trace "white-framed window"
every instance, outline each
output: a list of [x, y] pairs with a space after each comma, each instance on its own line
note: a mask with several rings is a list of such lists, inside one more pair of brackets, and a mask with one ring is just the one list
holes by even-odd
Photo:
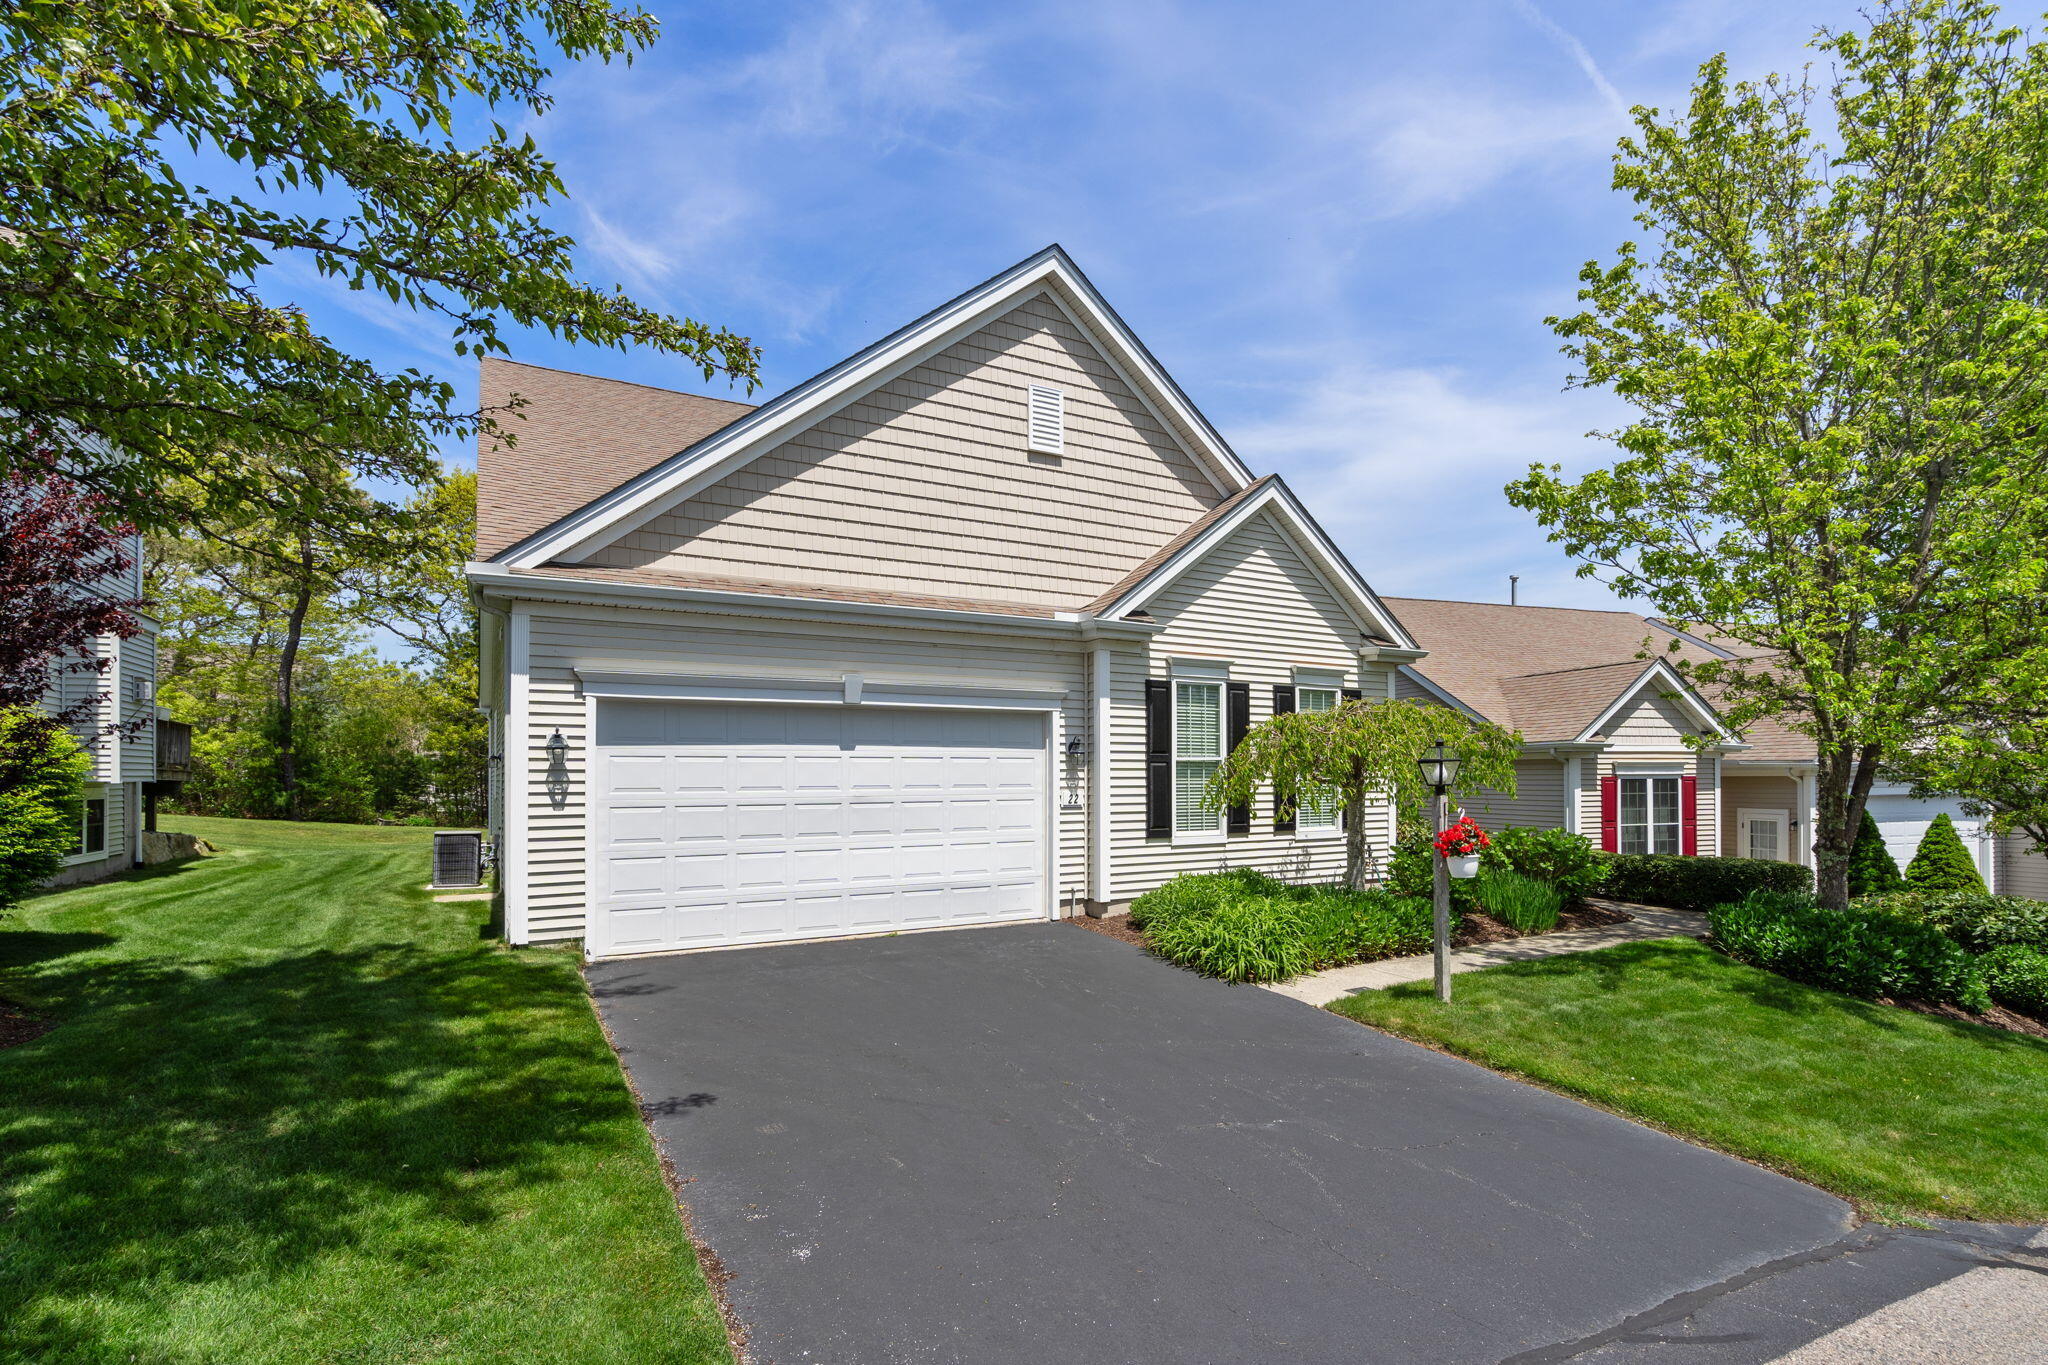
[[87, 796], [82, 805], [77, 839], [68, 856], [78, 859], [100, 855], [105, 852], [107, 833], [107, 800], [103, 796]]
[[1203, 798], [1208, 782], [1225, 756], [1224, 684], [1219, 681], [1176, 679], [1174, 685], [1173, 734], [1173, 828], [1175, 841], [1198, 842], [1225, 837], [1224, 811], [1204, 805]]
[[[1305, 798], [1299, 802], [1296, 814], [1296, 833], [1304, 835], [1337, 830], [1339, 823], [1338, 803], [1332, 795], [1319, 798]], [[1296, 710], [1303, 712], [1328, 712], [1336, 709], [1341, 700], [1341, 688], [1301, 685], [1296, 689]]]
[[1618, 778], [1618, 846], [1622, 854], [1679, 854], [1682, 849], [1681, 780], [1677, 775], [1624, 776]]

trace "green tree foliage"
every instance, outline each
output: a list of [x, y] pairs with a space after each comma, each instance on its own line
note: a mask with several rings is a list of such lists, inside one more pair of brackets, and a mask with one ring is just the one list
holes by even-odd
[[1739, 656], [1697, 667], [1738, 728], [1767, 713], [1814, 739], [1818, 756], [1816, 852], [1823, 903], [1844, 905], [1853, 839], [1879, 768], [1940, 727], [2041, 692], [2048, 655], [2048, 292], [2048, 48], [2004, 27], [1984, 0], [1893, 0], [1874, 9], [1866, 32], [1823, 33], [1816, 41], [1834, 80], [1819, 91], [1805, 77], [1731, 83], [1723, 58], [1706, 63], [1682, 115], [1636, 110], [1637, 133], [1619, 144], [1614, 185], [1634, 199], [1647, 240], [1582, 271], [1579, 312], [1551, 320], [1579, 368], [1574, 385], [1609, 388], [1637, 409], [1614, 464], [1575, 479], [1540, 465], [1508, 489], [1582, 565], [1670, 619], [1701, 623]]
[[1948, 814], [1943, 811], [1930, 823], [1904, 873], [1904, 882], [1912, 889], [1925, 892], [1947, 891], [1984, 893], [1987, 889], [1972, 857], [1956, 830]]
[[1856, 840], [1852, 851], [1848, 874], [1849, 894], [1853, 897], [1888, 894], [1905, 888], [1907, 882], [1885, 844], [1879, 827], [1873, 815], [1866, 809], [1863, 813]]
[[2048, 721], [2027, 719], [2024, 703], [2003, 708], [2004, 713], [1973, 725], [1956, 727], [1916, 747], [1894, 765], [1899, 774], [1912, 782], [1915, 796], [1959, 798], [1964, 812], [1984, 820], [1995, 834], [2022, 836], [2030, 853], [2048, 857]]
[[57, 873], [78, 839], [82, 784], [90, 766], [87, 756], [61, 726], [24, 708], [0, 708], [0, 911], [14, 905]]
[[1290, 793], [1298, 800], [1333, 801], [1346, 811], [1346, 884], [1363, 890], [1373, 869], [1365, 840], [1364, 809], [1370, 801], [1392, 799], [1398, 822], [1419, 823], [1426, 815], [1428, 792], [1417, 763], [1438, 739], [1463, 762], [1451, 796], [1455, 799], [1489, 790], [1514, 794], [1519, 735], [1442, 706], [1408, 700], [1356, 701], [1329, 711], [1282, 713], [1253, 728], [1213, 775], [1207, 790], [1208, 801], [1219, 806], [1256, 803], [1263, 789]]
[[[258, 506], [289, 525], [320, 525], [330, 509], [322, 493], [355, 475], [415, 486], [435, 481], [437, 442], [496, 428], [496, 414], [460, 411], [452, 385], [414, 370], [386, 371], [333, 345], [297, 309], [267, 298], [279, 273], [321, 277], [444, 321], [457, 355], [504, 350], [500, 326], [538, 327], [569, 340], [670, 352], [694, 368], [752, 384], [757, 356], [746, 337], [653, 310], [575, 276], [571, 240], [542, 221], [563, 183], [519, 124], [549, 107], [549, 59], [627, 59], [655, 39], [656, 21], [641, 11], [579, 0], [175, 0], [24, 0], [0, 10], [0, 184], [0, 412], [0, 471], [38, 462], [47, 432], [82, 429], [111, 441], [80, 446], [70, 472], [114, 500], [121, 515], [158, 529], [230, 519]], [[304, 477], [276, 480], [261, 466], [220, 454], [257, 449]]]

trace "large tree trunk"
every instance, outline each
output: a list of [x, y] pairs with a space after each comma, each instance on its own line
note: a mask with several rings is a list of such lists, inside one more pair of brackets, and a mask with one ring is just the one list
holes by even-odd
[[1853, 752], [1839, 746], [1821, 748], [1818, 762], [1814, 840], [1817, 897], [1822, 905], [1837, 909], [1846, 907], [1849, 900], [1849, 868], [1856, 835], [1876, 774], [1881, 751], [1872, 744]]
[[294, 820], [302, 818], [303, 810], [295, 730], [295, 670], [306, 620], [313, 598], [311, 545], [302, 537], [300, 544], [300, 576], [287, 620], [278, 666], [277, 688], [279, 712], [277, 735], [279, 784], [286, 815]]
[[1353, 761], [1350, 780], [1345, 790], [1344, 809], [1346, 848], [1345, 884], [1349, 890], [1360, 891], [1367, 889], [1368, 853], [1365, 836], [1365, 784], [1362, 764]]

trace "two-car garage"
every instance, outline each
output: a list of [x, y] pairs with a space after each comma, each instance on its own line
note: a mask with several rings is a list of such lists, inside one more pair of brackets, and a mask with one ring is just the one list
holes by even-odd
[[590, 951], [601, 956], [1035, 919], [1048, 915], [1048, 715], [1035, 710], [740, 701], [674, 701], [607, 698], [596, 703], [592, 782]]

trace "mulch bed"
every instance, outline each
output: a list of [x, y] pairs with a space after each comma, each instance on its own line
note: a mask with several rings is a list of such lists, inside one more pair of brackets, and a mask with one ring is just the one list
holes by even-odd
[[5, 1002], [0, 1002], [0, 1049], [28, 1043], [44, 1035], [55, 1027], [55, 1022], [38, 1017]]
[[1983, 1014], [1974, 1014], [1954, 1004], [1884, 998], [1877, 1002], [1932, 1016], [1997, 1028], [2037, 1038], [2048, 1039], [2048, 1023], [1995, 1004]]
[[[1460, 948], [1504, 941], [1526, 936], [1504, 923], [1482, 912], [1473, 911], [1463, 914], [1458, 933], [1453, 937], [1452, 947]], [[1603, 906], [1583, 905], [1562, 913], [1553, 932], [1601, 927], [1629, 921], [1631, 916]], [[1127, 913], [1096, 918], [1083, 915], [1073, 917], [1069, 922], [1141, 948], [1147, 947], [1146, 935], [1129, 925]]]

